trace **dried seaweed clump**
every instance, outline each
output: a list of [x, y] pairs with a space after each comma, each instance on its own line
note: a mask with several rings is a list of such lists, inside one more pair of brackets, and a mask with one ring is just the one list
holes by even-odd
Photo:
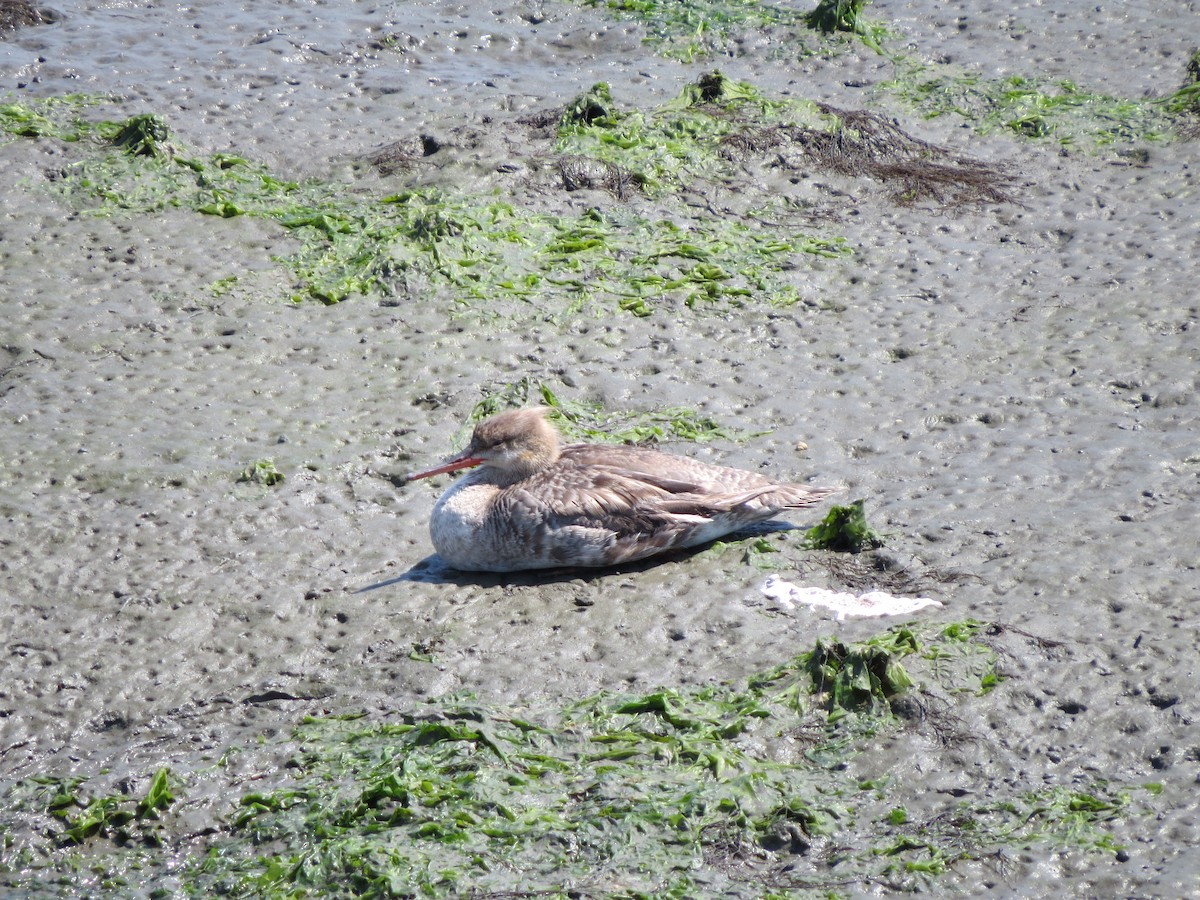
[[888, 550], [879, 548], [856, 554], [833, 552], [806, 555], [802, 568], [806, 572], [820, 572], [844, 589], [856, 592], [880, 590], [896, 595], [926, 595], [947, 585], [979, 580], [977, 576], [963, 571], [929, 565], [916, 558], [905, 560]]
[[768, 151], [791, 142], [788, 132], [781, 126], [770, 126], [761, 128], [748, 129], [726, 135], [719, 142], [719, 155], [726, 160], [733, 161], [762, 156]]
[[604, 189], [622, 200], [641, 189], [641, 183], [636, 175], [621, 167], [603, 160], [579, 155], [569, 155], [558, 158], [556, 165], [564, 189], [568, 191], [583, 189]]
[[802, 145], [806, 153], [826, 168], [846, 174], [863, 174], [894, 186], [894, 194], [900, 202], [932, 201], [951, 205], [1014, 202], [1014, 198], [1005, 188], [1008, 178], [1002, 171], [981, 161], [962, 156], [909, 135], [894, 122], [867, 111], [847, 111], [821, 105], [822, 111], [839, 117], [840, 126], [828, 132], [807, 131]]
[[552, 139], [557, 133], [559, 124], [564, 114], [565, 107], [556, 107], [558, 108], [543, 109], [517, 119], [517, 123], [529, 129], [532, 137], [544, 139]]
[[368, 163], [382, 175], [387, 176], [412, 169], [423, 158], [436, 151], [436, 142], [430, 136], [423, 136], [419, 138], [411, 137], [391, 142], [366, 157]]
[[[1016, 202], [1008, 187], [1012, 178], [1001, 169], [913, 137], [892, 120], [864, 110], [843, 110], [817, 103], [819, 111], [830, 119], [830, 127], [818, 128], [788, 124], [744, 131], [725, 137], [720, 151], [728, 160], [760, 155], [769, 150], [778, 150], [780, 165], [795, 169], [814, 167], [852, 177], [870, 177], [891, 187], [895, 201], [905, 204], [928, 202], [949, 206]], [[799, 150], [802, 158], [793, 157], [780, 147]]]

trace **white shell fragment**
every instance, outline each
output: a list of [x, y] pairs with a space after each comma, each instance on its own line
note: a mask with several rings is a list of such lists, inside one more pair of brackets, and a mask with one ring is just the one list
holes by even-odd
[[838, 592], [818, 587], [798, 586], [782, 579], [777, 575], [770, 575], [762, 587], [762, 593], [777, 603], [785, 612], [803, 604], [811, 608], [822, 607], [834, 612], [839, 622], [848, 617], [869, 617], [902, 615], [912, 613], [928, 607], [943, 607], [942, 602], [922, 597], [897, 597], [882, 591], [873, 591], [857, 595], [847, 592]]

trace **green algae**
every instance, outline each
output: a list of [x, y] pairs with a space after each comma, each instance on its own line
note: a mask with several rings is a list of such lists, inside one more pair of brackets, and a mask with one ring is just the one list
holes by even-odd
[[836, 639], [819, 639], [815, 649], [805, 661], [813, 683], [821, 686], [827, 694], [831, 721], [836, 722], [838, 718], [864, 709], [876, 715], [886, 715], [892, 699], [905, 693], [914, 683], [898, 660], [920, 649], [916, 635], [908, 628], [897, 628], [885, 635], [883, 639], [873, 639], [853, 648]]
[[645, 30], [644, 41], [663, 56], [688, 62], [712, 56], [737, 55], [743, 52], [742, 44], [750, 35], [770, 34], [775, 49], [771, 54], [795, 60], [826, 51], [828, 42], [821, 37], [840, 33], [853, 35], [875, 49], [886, 33], [882, 26], [866, 21], [861, 14], [866, 0], [822, 0], [811, 10], [803, 11], [792, 5], [746, 0], [582, 0], [586, 5], [603, 7], [616, 17], [639, 22]]
[[94, 838], [106, 838], [120, 845], [134, 843], [157, 847], [160, 842], [160, 830], [156, 824], [176, 800], [173, 788], [178, 789], [178, 782], [167, 768], [161, 768], [151, 777], [145, 795], [140, 798], [124, 793], [89, 795], [82, 789], [88, 779], [78, 776], [63, 778], [52, 776], [34, 777], [23, 784], [15, 797], [18, 801], [43, 807], [45, 812], [56, 823], [46, 831], [58, 847], [65, 847], [84, 844]]
[[[633, 188], [655, 199], [681, 194], [695, 184], [721, 185], [762, 201], [762, 207], [780, 209], [779, 199], [745, 172], [756, 163], [796, 180], [816, 168], [852, 178], [868, 178], [887, 185], [897, 203], [931, 203], [940, 208], [1013, 202], [1006, 186], [1011, 179], [1003, 171], [909, 135], [895, 120], [862, 110], [845, 110], [807, 100], [767, 98], [752, 83], [733, 81], [716, 70], [687, 85], [675, 99], [652, 111], [622, 110], [613, 104], [608, 85], [600, 84], [568, 106], [562, 116], [556, 144], [564, 183], [606, 188], [624, 199]], [[726, 288], [723, 283], [731, 277], [703, 243], [693, 240], [668, 252], [703, 261], [667, 287], [698, 282], [711, 299], [744, 293], [741, 287]], [[788, 240], [788, 232], [776, 226], [763, 250], [783, 249], [836, 257], [847, 250], [840, 242], [809, 238], [798, 245]], [[747, 212], [737, 219], [722, 215], [723, 222], [760, 224], [763, 217]], [[773, 292], [772, 304], [794, 303], [794, 294]], [[604, 109], [603, 115], [576, 115], [579, 110]], [[692, 305], [700, 294], [694, 293], [686, 304]]]
[[285, 480], [285, 474], [278, 470], [273, 459], [261, 459], [255, 461], [246, 467], [240, 474], [237, 480], [242, 483], [251, 483], [271, 487], [281, 483]]
[[827, 32], [843, 31], [858, 34], [866, 29], [861, 14], [867, 0], [820, 0], [814, 10], [807, 14], [806, 21], [811, 27]]
[[1181, 87], [1167, 97], [1164, 102], [1168, 111], [1175, 114], [1188, 116], [1189, 134], [1194, 134], [1197, 128], [1196, 116], [1200, 116], [1200, 50], [1196, 50], [1189, 59]]
[[952, 114], [969, 122], [981, 135], [1001, 129], [1024, 138], [1053, 140], [1061, 144], [1099, 148], [1121, 143], [1178, 139], [1186, 122], [1181, 117], [1180, 92], [1169, 97], [1134, 100], [1089, 92], [1070, 81], [1019, 76], [991, 79], [945, 67], [906, 65], [898, 77], [878, 86], [879, 91], [901, 98], [927, 119]]
[[884, 546], [883, 538], [867, 524], [864, 509], [864, 500], [859, 499], [848, 505], [838, 505], [831, 508], [822, 521], [806, 533], [806, 547], [816, 549], [855, 553]]
[[[566, 190], [603, 189], [618, 200], [571, 216], [538, 212], [498, 192], [485, 195], [414, 186], [383, 194], [360, 186], [283, 179], [258, 164], [232, 153], [195, 154], [174, 137], [162, 117], [146, 114], [115, 122], [64, 117], [70, 104], [9, 106], [10, 130], [41, 138], [71, 139], [87, 148], [48, 183], [70, 206], [95, 216], [155, 215], [174, 209], [217, 218], [255, 217], [291, 234], [297, 249], [275, 258], [295, 279], [293, 298], [335, 303], [359, 294], [389, 303], [442, 302], [451, 313], [504, 317], [536, 313], [551, 319], [616, 309], [644, 318], [663, 308], [701, 312], [751, 304], [789, 306], [801, 299], [791, 272], [801, 257], [844, 258], [852, 253], [844, 239], [794, 228], [776, 193], [749, 173], [748, 166], [760, 160], [784, 171], [815, 167], [890, 184], [899, 202], [931, 201], [942, 206], [1009, 201], [1001, 173], [911, 137], [894, 124], [868, 113], [838, 110], [804, 100], [768, 97], [753, 85], [712, 72], [685, 86], [674, 100], [650, 110], [622, 108], [603, 83], [574, 99], [557, 115], [550, 153]], [[710, 216], [696, 215], [687, 198], [713, 191], [730, 192], [744, 208]], [[216, 280], [210, 290], [218, 296], [236, 284], [236, 273]], [[631, 203], [635, 193], [655, 203]], [[783, 214], [765, 221], [766, 210]]]
[[93, 128], [80, 120], [81, 112], [87, 108], [113, 103], [112, 97], [75, 93], [42, 99], [35, 102], [0, 104], [0, 131], [15, 137], [38, 138], [51, 138], [66, 142], [74, 142], [92, 133]]
[[[822, 0], [808, 13], [750, 0], [687, 0], [678, 3], [653, 0], [584, 0], [591, 5], [604, 5], [616, 15], [641, 21], [647, 31], [647, 40], [664, 56], [693, 60], [736, 52], [738, 39], [750, 30], [775, 34], [779, 52], [800, 58], [819, 51], [816, 45], [803, 41], [805, 28], [826, 34], [850, 34], [889, 58], [896, 65], [897, 76], [872, 88], [877, 98], [897, 98], [926, 118], [954, 114], [982, 134], [1004, 129], [1027, 139], [1045, 139], [1093, 150], [1127, 142], [1180, 140], [1195, 132], [1200, 100], [1193, 57], [1181, 87], [1156, 98], [1123, 98], [1089, 91], [1071, 81], [1042, 78], [1035, 73], [991, 79], [950, 64], [924, 62], [889, 47], [896, 35], [883, 25], [863, 19], [864, 0]], [[820, 52], [845, 52], [829, 42], [820, 46]]]
[[810, 27], [827, 34], [844, 33], [856, 36], [868, 46], [876, 50], [881, 50], [883, 41], [888, 35], [887, 29], [880, 24], [869, 22], [862, 14], [863, 9], [870, 0], [819, 0], [817, 7], [806, 15], [805, 21]]
[[569, 440], [583, 442], [646, 444], [669, 440], [680, 440], [701, 443], [715, 440], [744, 441], [770, 432], [734, 429], [723, 426], [714, 419], [687, 407], [669, 407], [641, 412], [631, 411], [616, 412], [605, 409], [602, 404], [562, 397], [549, 385], [525, 375], [516, 381], [487, 391], [485, 396], [476, 403], [460, 438], [477, 423], [505, 410], [536, 404], [548, 407], [550, 419]]
[[[565, 216], [539, 213], [498, 196], [471, 196], [430, 188], [412, 188], [381, 195], [344, 185], [282, 179], [260, 165], [232, 153], [197, 155], [177, 141], [162, 118], [145, 114], [118, 122], [59, 121], [46, 114], [56, 107], [34, 104], [5, 106], [5, 127], [11, 134], [77, 140], [92, 149], [57, 173], [50, 185], [72, 206], [94, 215], [152, 215], [173, 208], [219, 218], [250, 217], [270, 221], [292, 234], [300, 247], [276, 260], [296, 276], [295, 298], [335, 303], [354, 295], [376, 296], [399, 304], [429, 292], [448, 299], [449, 310], [512, 311], [528, 304], [556, 316], [612, 306], [643, 317], [664, 304], [695, 309], [757, 301], [785, 302], [796, 293], [785, 274], [799, 254], [838, 258], [851, 252], [841, 238], [816, 236], [734, 217], [649, 217], [622, 206]], [[762, 111], [769, 105], [743, 88], [730, 91], [719, 111], [711, 99], [705, 112], [688, 103], [653, 114], [619, 113], [598, 88], [576, 102], [563, 116], [556, 150], [566, 159], [573, 150], [637, 173], [638, 184], [670, 197], [685, 181], [729, 172], [718, 152], [730, 108]], [[214, 293], [228, 288], [227, 277], [214, 284]]]
[[101, 133], [113, 147], [129, 155], [161, 158], [170, 154], [170, 149], [167, 143], [170, 135], [166, 122], [159, 116], [152, 114], [140, 114], [118, 123], [106, 123], [106, 127], [101, 129]]
[[931, 642], [921, 651], [936, 679], [952, 693], [972, 692], [979, 696], [987, 695], [1005, 680], [998, 667], [996, 655], [988, 651], [983, 641], [991, 625], [974, 620], [965, 620], [946, 625], [941, 630], [936, 641]]
[[[758, 125], [800, 125], [830, 129], [834, 124], [832, 117], [822, 115], [817, 105], [809, 101], [772, 101], [761, 94], [752, 84], [729, 79], [715, 71], [686, 86], [677, 98], [653, 111], [622, 110], [612, 102], [608, 84], [600, 83], [567, 106], [560, 122], [555, 149], [558, 153], [601, 160], [621, 167], [645, 193], [655, 196], [675, 192], [694, 179], [716, 180], [732, 176], [731, 161], [721, 151], [726, 140], [744, 130], [749, 122]], [[606, 114], [592, 118], [577, 116], [576, 108], [590, 109], [601, 103]]]
[[[876, 741], [926, 726], [896, 711], [959, 693], [959, 703], [982, 704], [978, 680], [969, 665], [952, 666], [942, 644], [972, 646], [962, 660], [997, 656], [986, 640], [993, 626], [963, 623], [918, 631], [903, 625], [856, 644], [830, 638], [744, 684], [659, 689], [637, 694], [601, 693], [578, 701], [532, 709], [488, 706], [467, 695], [448, 697], [376, 719], [356, 713], [304, 719], [287, 741], [296, 748], [286, 768], [266, 777], [222, 812], [204, 806], [187, 810], [186, 783], [158, 772], [142, 801], [117, 796], [111, 806], [128, 815], [116, 827], [92, 827], [70, 810], [99, 810], [104, 798], [82, 799], [86, 778], [26, 780], [7, 792], [0, 820], [0, 885], [24, 887], [51, 882], [71, 891], [102, 883], [110, 890], [152, 893], [170, 884], [175, 895], [248, 897], [451, 896], [649, 897], [714, 895], [751, 898], [869, 887], [884, 878], [897, 891], [929, 886], [962, 861], [1002, 858], [1008, 850], [1044, 845], [1077, 852], [1116, 853], [1123, 819], [1142, 811], [1138, 788], [1096, 780], [1021, 792], [999, 781], [987, 795], [955, 801], [922, 819], [906, 810], [904, 784], [882, 770], [867, 780], [849, 775], [848, 761], [869, 755]], [[48, 845], [12, 830], [14, 814], [50, 821]], [[155, 823], [149, 842], [127, 829], [134, 820]], [[941, 721], [940, 741], [975, 740]]]
[[802, 33], [810, 28], [806, 14], [786, 5], [742, 0], [584, 0], [585, 5], [606, 7], [614, 16], [639, 21], [646, 31], [645, 41], [666, 57], [690, 62], [698, 58], [737, 52], [739, 39], [749, 33], [764, 29], [784, 29], [790, 54], [800, 58], [816, 51], [803, 40]]
[[[568, 106], [562, 116], [556, 145], [565, 182], [583, 181], [625, 197], [633, 186], [651, 198], [681, 193], [695, 182], [737, 186], [738, 192], [761, 196], [767, 205], [775, 199], [745, 173], [746, 166], [762, 160], [781, 173], [799, 173], [821, 168], [854, 178], [870, 178], [888, 185], [899, 202], [932, 201], [943, 207], [1011, 202], [1006, 186], [1009, 178], [1000, 170], [913, 137], [891, 119], [861, 110], [844, 110], [806, 100], [766, 98], [752, 83], [733, 81], [716, 70], [687, 85], [676, 99], [652, 111], [622, 110], [613, 103], [608, 85], [600, 84]], [[771, 233], [788, 249], [833, 256], [845, 250], [835, 242], [807, 240], [798, 247], [787, 242], [786, 233], [774, 228]], [[693, 267], [691, 280], [708, 281], [707, 292], [729, 275], [712, 264]], [[670, 252], [702, 259], [712, 255], [694, 241]], [[577, 110], [599, 110], [604, 114], [580, 115]]]

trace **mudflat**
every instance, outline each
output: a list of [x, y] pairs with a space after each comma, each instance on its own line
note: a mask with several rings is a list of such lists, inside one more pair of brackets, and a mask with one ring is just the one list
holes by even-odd
[[[934, 818], [960, 798], [1018, 797], [1050, 787], [1136, 797], [1105, 820], [1113, 850], [1027, 841], [994, 865], [972, 858], [914, 883], [914, 870], [841, 883], [831, 862], [805, 882], [787, 882], [781, 868], [816, 851], [790, 844], [754, 849], [783, 890], [820, 884], [856, 896], [909, 886], [1017, 896], [1186, 896], [1200, 890], [1196, 639], [1200, 548], [1200, 254], [1196, 253], [1197, 156], [1186, 113], [1167, 109], [1200, 39], [1196, 4], [1121, 3], [983, 4], [964, 10], [916, 0], [867, 6], [868, 31], [822, 36], [780, 10], [707, 32], [572, 3], [424, 4], [57, 4], [52, 14], [14, 19], [0, 46], [5, 129], [0, 162], [0, 791], [27, 799], [36, 778], [142, 797], [159, 769], [173, 773], [177, 820], [162, 819], [177, 860], [206, 850], [242, 796], [286, 780], [302, 720], [363, 710], [380, 722], [451, 696], [529, 714], [603, 692], [635, 696], [738, 684], [811, 648], [819, 634], [861, 643], [894, 623], [773, 607], [760, 590], [769, 573], [834, 590], [905, 585], [943, 604], [912, 616], [924, 628], [970, 620], [991, 628], [1000, 682], [979, 696], [953, 697], [957, 740], [914, 722], [851, 763], [859, 783], [888, 780], [910, 816]], [[426, 522], [442, 482], [402, 485], [400, 476], [459, 450], [478, 405], [546, 401], [563, 406], [565, 427], [658, 436], [669, 450], [790, 480], [843, 486], [837, 502], [861, 499], [886, 548], [855, 555], [812, 551], [787, 530], [623, 571], [499, 577], [457, 575], [433, 557]], [[46, 806], [26, 803], [4, 817], [0, 885], [34, 895], [87, 894], [87, 875], [61, 876]], [[123, 876], [132, 892], [183, 891], [178, 863]], [[713, 895], [761, 896], [731, 863], [712, 876]], [[623, 141], [593, 142], [597, 125], [637, 121]], [[121, 147], [150, 167], [114, 170], [106, 160]], [[632, 890], [617, 871], [590, 896]], [[821, 509], [792, 518], [807, 529]]]

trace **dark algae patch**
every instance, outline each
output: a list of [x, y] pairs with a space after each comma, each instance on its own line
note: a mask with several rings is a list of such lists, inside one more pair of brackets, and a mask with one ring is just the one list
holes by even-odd
[[0, 0], [0, 39], [4, 39], [8, 34], [23, 28], [54, 23], [60, 19], [61, 15], [56, 11], [48, 7], [39, 6], [24, 0]]
[[290, 738], [298, 748], [284, 769], [241, 794], [229, 809], [190, 810], [186, 834], [172, 822], [178, 809], [187, 806], [186, 785], [160, 770], [142, 797], [82, 798], [85, 780], [28, 779], [6, 796], [8, 815], [40, 816], [48, 823], [44, 841], [4, 829], [0, 884], [106, 885], [108, 890], [154, 890], [169, 883], [178, 896], [285, 897], [696, 897], [845, 896], [865, 889], [926, 890], [958, 866], [984, 863], [1002, 870], [1006, 857], [1036, 843], [1070, 852], [1119, 854], [1121, 819], [1144, 813], [1145, 791], [1097, 780], [1029, 791], [998, 786], [985, 795], [947, 796], [934, 814], [909, 812], [900, 783], [883, 771], [868, 780], [851, 773], [850, 763], [896, 735], [929, 733], [943, 744], [974, 741], [953, 712], [978, 703], [996, 684], [997, 650], [988, 643], [996, 627], [967, 622], [918, 631], [904, 625], [857, 643], [822, 637], [811, 650], [737, 686], [726, 685], [597, 695], [559, 707], [534, 710], [490, 707], [468, 696], [450, 697], [377, 719], [358, 714], [305, 719]]

